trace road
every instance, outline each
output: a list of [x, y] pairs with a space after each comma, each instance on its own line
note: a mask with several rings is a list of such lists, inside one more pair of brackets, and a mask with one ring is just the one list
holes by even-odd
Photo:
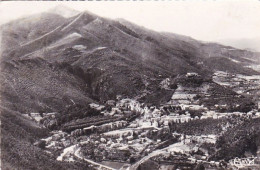
[[[141, 164], [147, 161], [151, 158], [158, 155], [167, 153], [167, 150], [173, 147], [173, 146], [175, 144], [171, 145], [162, 149], [158, 150], [156, 150], [152, 152], [148, 155], [144, 157], [130, 167], [129, 166], [129, 170], [136, 170], [140, 164]], [[180, 141], [182, 142], [174, 143], [176, 144], [181, 144], [184, 142]]]
[[157, 155], [165, 153], [165, 151], [163, 150], [157, 150], [155, 151], [154, 151], [148, 155], [144, 157], [140, 160], [134, 164], [128, 169], [131, 170], [136, 170], [140, 164], [141, 164], [147, 161], [151, 158]]
[[79, 149], [78, 147], [74, 153], [74, 155], [78, 158], [83, 160], [93, 165], [98, 167], [98, 169], [105, 170], [116, 170], [116, 169], [109, 167], [93, 161], [89, 159], [83, 158], [80, 154], [80, 146]]

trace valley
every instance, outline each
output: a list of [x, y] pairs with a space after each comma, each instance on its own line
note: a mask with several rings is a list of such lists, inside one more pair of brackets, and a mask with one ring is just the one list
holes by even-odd
[[[258, 169], [260, 165], [260, 74], [259, 70], [260, 58], [259, 53], [201, 41], [185, 36], [169, 33], [153, 31], [121, 19], [115, 20], [104, 18], [88, 12], [66, 12], [76, 14], [67, 18], [57, 14], [57, 8], [55, 14], [51, 11], [5, 24], [1, 26], [3, 44], [0, 64], [1, 124], [1, 147], [2, 169], [100, 169], [142, 170], [193, 169], [226, 169], [247, 168]], [[43, 29], [41, 25], [49, 25]]]
[[[203, 84], [193, 84], [195, 78], [199, 79], [198, 75], [188, 73], [183, 79], [174, 92], [170, 100], [159, 107], [151, 105], [149, 106], [134, 99], [127, 98], [123, 98], [119, 95], [116, 100], [109, 100], [103, 105], [95, 103], [89, 104], [90, 108], [95, 110], [97, 115], [94, 115], [88, 118], [80, 118], [61, 125], [61, 130], [54, 130], [51, 136], [41, 139], [39, 143], [44, 142], [44, 151], [50, 154], [56, 155], [58, 161], [74, 162], [78, 159], [84, 160], [89, 163], [95, 168], [108, 169], [137, 169], [143, 166], [148, 161], [153, 161], [162, 169], [168, 166], [183, 168], [195, 168], [199, 163], [208, 168], [233, 167], [237, 166], [227, 161], [225, 157], [221, 159], [215, 158], [217, 152], [216, 144], [221, 137], [230, 129], [239, 125], [246, 121], [259, 120], [260, 116], [259, 108], [257, 106], [248, 112], [244, 112], [242, 107], [238, 104], [234, 103], [229, 107], [229, 103], [206, 106], [200, 103], [200, 98], [205, 99], [205, 96], [195, 97], [198, 95], [205, 95], [210, 99], [209, 89], [213, 82]], [[44, 113], [40, 114], [32, 113], [25, 116], [39, 123], [50, 127], [50, 122], [58, 122], [59, 113]], [[256, 76], [248, 76], [244, 81], [248, 80], [247, 85], [248, 83], [253, 89], [256, 85], [249, 80], [258, 80]], [[183, 86], [184, 81], [190, 85]], [[212, 79], [221, 84], [215, 77]], [[240, 85], [240, 89], [246, 90], [249, 86], [244, 89]], [[169, 83], [174, 80], [167, 79]], [[219, 76], [223, 74], [215, 73]]]

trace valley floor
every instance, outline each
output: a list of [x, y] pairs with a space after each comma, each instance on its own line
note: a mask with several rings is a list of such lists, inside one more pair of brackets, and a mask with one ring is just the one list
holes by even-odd
[[[207, 85], [192, 90], [180, 85], [175, 91], [170, 101], [160, 106], [148, 106], [134, 99], [118, 97], [117, 101], [111, 100], [104, 105], [96, 103], [92, 103], [88, 106], [93, 110], [97, 111], [97, 115], [75, 119], [63, 124], [59, 130], [54, 130], [50, 132], [51, 136], [40, 139], [35, 145], [41, 147], [46, 154], [55, 157], [57, 161], [68, 162], [74, 163], [80, 161], [85, 162], [95, 169], [147, 169], [147, 166], [153, 169], [181, 168], [182, 169], [195, 169], [201, 166], [213, 169], [224, 168], [238, 168], [259, 165], [259, 133], [259, 128], [254, 125], [260, 122], [260, 114], [259, 109], [254, 109], [248, 112], [231, 111], [229, 112], [220, 112], [218, 107], [225, 107], [225, 104], [220, 105], [216, 105], [211, 109], [199, 103], [198, 99], [194, 98], [198, 90], [203, 91], [206, 95], [208, 89]], [[32, 113], [23, 115], [26, 119], [30, 119], [42, 126], [52, 126], [58, 119], [59, 113]], [[225, 80], [222, 73], [216, 73], [215, 81], [219, 83]], [[242, 133], [237, 137], [233, 131], [241, 128]], [[243, 150], [236, 152], [238, 146], [242, 146]], [[245, 124], [250, 127], [247, 129], [242, 129]], [[252, 150], [249, 145], [257, 145]], [[255, 84], [251, 82], [252, 88], [256, 85]], [[251, 81], [251, 78], [244, 78]], [[225, 155], [225, 152], [231, 153]], [[251, 143], [252, 139], [255, 143]]]

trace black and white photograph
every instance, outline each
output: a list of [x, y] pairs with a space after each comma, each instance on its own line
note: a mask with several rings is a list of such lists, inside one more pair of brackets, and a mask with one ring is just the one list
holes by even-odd
[[163, 0], [160, 1], [0, 1], [0, 131], [0, 170], [6, 170], [260, 170], [260, 0]]

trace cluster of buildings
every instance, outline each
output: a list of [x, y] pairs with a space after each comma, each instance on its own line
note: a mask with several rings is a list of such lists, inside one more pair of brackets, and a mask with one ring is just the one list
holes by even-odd
[[[169, 129], [169, 126], [173, 123], [183, 123], [199, 119], [205, 119], [209, 118], [218, 119], [234, 115], [237, 116], [246, 116], [250, 118], [260, 117], [260, 112], [254, 111], [246, 113], [235, 112], [229, 113], [219, 113], [215, 111], [211, 111], [203, 105], [199, 105], [196, 95], [200, 94], [204, 96], [208, 95], [207, 91], [209, 87], [206, 83], [198, 87], [183, 87], [179, 85], [169, 102], [158, 108], [154, 106], [149, 107], [133, 99], [125, 98], [127, 99], [108, 100], [105, 105], [101, 105], [93, 103], [90, 104], [90, 107], [99, 111], [106, 116], [117, 116], [135, 112], [140, 114], [140, 116], [131, 121], [119, 119], [117, 121], [94, 126], [94, 125], [72, 131], [70, 135], [64, 132], [59, 131], [55, 133], [50, 137], [45, 139], [46, 143], [46, 148], [55, 150], [65, 148], [57, 160], [62, 160], [67, 156], [70, 161], [70, 154], [75, 152], [79, 147], [73, 140], [80, 136], [84, 135], [89, 139], [84, 142], [78, 142], [81, 144], [85, 144], [94, 143], [96, 147], [104, 146], [109, 149], [116, 149], [114, 153], [115, 156], [117, 150], [132, 150], [136, 153], [140, 153], [144, 150], [149, 150], [149, 146], [154, 146], [160, 143], [160, 139], [154, 141], [148, 138], [148, 132], [151, 131], [160, 132], [165, 129]], [[182, 136], [181, 142], [171, 145], [165, 149], [166, 152], [171, 153], [179, 152], [184, 153], [190, 153], [199, 149], [197, 144], [208, 143], [216, 143], [216, 136], [212, 135], [202, 135], [200, 136]], [[47, 117], [55, 119], [55, 113], [33, 113], [26, 115], [30, 118], [38, 122]], [[166, 79], [160, 83], [162, 88], [168, 88], [170, 84], [170, 79]], [[223, 80], [220, 78], [227, 76], [225, 72], [217, 72], [215, 76], [218, 76], [218, 81]], [[191, 77], [198, 76], [197, 73], [187, 73], [186, 77]], [[191, 111], [195, 111], [202, 114], [199, 116], [191, 115]], [[99, 138], [92, 138], [93, 135], [89, 134], [98, 134]], [[215, 105], [215, 107], [223, 107], [219, 105]], [[203, 158], [207, 156], [205, 151]], [[72, 141], [68, 138], [72, 137]], [[194, 146], [194, 140], [196, 144]]]
[[99, 126], [95, 126], [93, 125], [89, 127], [86, 127], [82, 129], [77, 129], [71, 132], [71, 135], [74, 136], [88, 135], [96, 132], [104, 132], [111, 131], [117, 129], [123, 128], [123, 127], [127, 126], [128, 123], [129, 122], [121, 120], [123, 121], [117, 121], [103, 124]]
[[220, 71], [218, 71], [214, 73], [213, 77], [213, 81], [221, 85], [230, 87], [238, 93], [240, 94], [245, 93], [250, 94], [250, 91], [259, 90], [260, 76], [258, 75], [247, 76], [238, 74], [231, 74], [226, 72]]

